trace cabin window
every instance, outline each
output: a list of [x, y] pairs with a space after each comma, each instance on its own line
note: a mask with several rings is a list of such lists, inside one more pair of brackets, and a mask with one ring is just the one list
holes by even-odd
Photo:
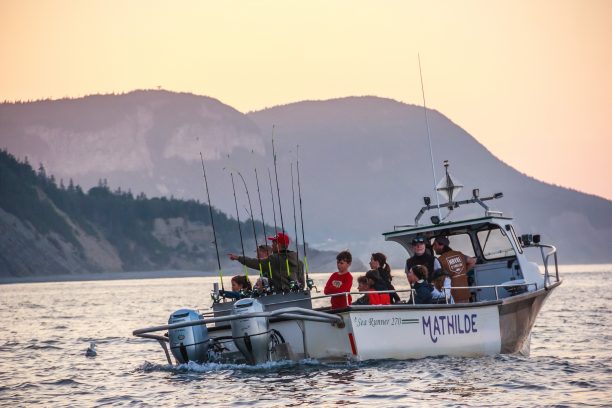
[[508, 236], [501, 228], [496, 228], [492, 229], [480, 231], [477, 234], [484, 258], [490, 260], [515, 256], [516, 254]]
[[507, 226], [506, 224], [506, 229], [509, 230], [515, 242], [519, 252], [522, 254], [523, 252], [522, 246], [518, 238], [512, 225], [508, 224]]
[[452, 235], [448, 237], [450, 244], [449, 246], [454, 250], [462, 252], [465, 255], [469, 257], [474, 257], [475, 253], [469, 234], [461, 233], [463, 234]]

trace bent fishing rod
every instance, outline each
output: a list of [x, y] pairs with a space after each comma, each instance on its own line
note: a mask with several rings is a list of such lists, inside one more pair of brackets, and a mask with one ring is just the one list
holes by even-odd
[[203, 156], [200, 151], [201, 162], [203, 171], [203, 174], [207, 196], [209, 211], [213, 233], [213, 240], [216, 252], [217, 259], [218, 263], [219, 274], [221, 282], [221, 289], [224, 290], [223, 275], [220, 261], [220, 257], [218, 247], [215, 227], [214, 222], [212, 209], [207, 179], [204, 163]]
[[[280, 192], [278, 179], [277, 162], [277, 157], [275, 152], [274, 139], [274, 124], [273, 127], [272, 138], [273, 160], [275, 173], [277, 192], [278, 203], [281, 223], [281, 229], [283, 233], [285, 233], [281, 201], [280, 196]], [[288, 277], [292, 276], [291, 275], [288, 258], [287, 254], [285, 252], [285, 260]], [[279, 249], [279, 257], [280, 255], [280, 247]], [[278, 247], [278, 240], [277, 245]], [[279, 267], [280, 270], [280, 264]], [[280, 261], [280, 256], [279, 259]]]
[[[234, 180], [233, 176], [233, 172], [234, 171], [230, 170], [230, 173], [232, 185], [235, 204], [238, 227], [241, 246], [243, 259], [245, 258], [245, 253], [243, 240], [240, 222], [239, 212], [238, 207]], [[246, 278], [248, 279], [248, 272], [247, 268], [245, 264], [243, 264], [243, 266]]]
[[[259, 183], [258, 179], [258, 175], [257, 168], [253, 162], [253, 164], [256, 181], [257, 190], [259, 202], [263, 230], [264, 238], [264, 245], [266, 244], [267, 240], [266, 226], [264, 217], [262, 201], [261, 196]], [[272, 274], [271, 263], [268, 255], [268, 267], [269, 277], [272, 278]], [[254, 154], [254, 152], [252, 149], [251, 153]], [[258, 258], [259, 260], [259, 255]]]
[[307, 257], [307, 253], [305, 237], [303, 215], [302, 204], [301, 187], [300, 183], [299, 160], [299, 145], [296, 146], [296, 167], [298, 187], [298, 191], [300, 214], [302, 235], [302, 239], [304, 255], [304, 262], [306, 285], [308, 282], [309, 276], [308, 278], [309, 271]]
[[[258, 246], [256, 230], [254, 222], [253, 212], [248, 188], [244, 178], [238, 170], [237, 173], [240, 177], [243, 183], [246, 192], [249, 205], [249, 210], [251, 221], [254, 236], [256, 253], [257, 255]], [[260, 277], [263, 276], [263, 270], [261, 262], [259, 258], [260, 257], [257, 257], [259, 265], [260, 275]]]

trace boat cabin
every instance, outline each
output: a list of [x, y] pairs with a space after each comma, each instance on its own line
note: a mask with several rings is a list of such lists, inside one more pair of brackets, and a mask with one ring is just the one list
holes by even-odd
[[[468, 274], [472, 302], [477, 302], [502, 299], [526, 292], [531, 292], [544, 288], [551, 284], [548, 268], [549, 257], [554, 255], [554, 265], [557, 281], [559, 280], [556, 253], [554, 246], [541, 244], [539, 235], [526, 234], [518, 237], [512, 223], [512, 218], [503, 216], [500, 211], [491, 211], [484, 201], [503, 197], [503, 193], [497, 193], [490, 197], [479, 197], [478, 189], [474, 189], [472, 198], [458, 202], [451, 201], [441, 205], [431, 205], [431, 200], [424, 198], [425, 205], [416, 216], [414, 225], [397, 227], [393, 231], [382, 234], [386, 240], [397, 242], [413, 256], [412, 240], [416, 237], [424, 237], [427, 249], [433, 254], [432, 243], [437, 236], [443, 236], [448, 239], [450, 248], [476, 259], [476, 265]], [[419, 225], [420, 218], [426, 211], [445, 207], [450, 211], [455, 207], [466, 204], [478, 204], [486, 210], [483, 217], [444, 222], [437, 216], [431, 216], [431, 224]], [[538, 248], [541, 255], [544, 269], [543, 275], [538, 264], [527, 259], [526, 250], [530, 248]], [[544, 248], [552, 249], [549, 253], [544, 253]]]

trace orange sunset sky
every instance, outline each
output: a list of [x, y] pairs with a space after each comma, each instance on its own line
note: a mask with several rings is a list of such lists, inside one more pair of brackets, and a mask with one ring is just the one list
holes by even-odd
[[124, 1], [0, 0], [0, 100], [29, 100], [157, 88], [211, 96], [243, 112], [306, 99], [324, 99], [354, 95], [376, 95], [422, 106], [417, 54], [421, 56], [428, 107], [436, 109], [469, 132], [498, 157], [520, 171], [541, 180], [612, 199], [612, 27], [612, 0], [425, 1]]

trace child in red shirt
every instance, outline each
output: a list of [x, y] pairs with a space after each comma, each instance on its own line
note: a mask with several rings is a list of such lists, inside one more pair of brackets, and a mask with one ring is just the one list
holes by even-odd
[[[342, 251], [336, 256], [338, 271], [333, 273], [328, 280], [324, 289], [324, 294], [329, 295], [350, 292], [351, 290], [353, 279], [349, 269], [352, 262], [352, 256], [349, 251]], [[339, 295], [331, 298], [331, 309], [337, 309], [346, 307], [352, 303], [352, 299], [350, 295]]]

